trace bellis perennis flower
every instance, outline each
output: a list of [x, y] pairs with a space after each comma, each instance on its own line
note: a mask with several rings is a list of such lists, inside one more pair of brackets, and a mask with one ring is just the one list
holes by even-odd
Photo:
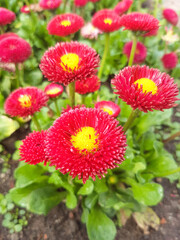
[[49, 34], [54, 35], [61, 36], [63, 37], [72, 34], [76, 32], [84, 25], [84, 21], [83, 18], [76, 14], [68, 13], [67, 14], [63, 14], [55, 16], [49, 23], [47, 27]]
[[80, 109], [71, 110], [61, 115], [61, 117], [57, 119], [49, 130], [46, 139], [46, 148], [45, 150], [51, 166], [55, 166], [63, 174], [69, 173], [74, 179], [77, 175], [85, 183], [90, 176], [94, 181], [97, 175], [100, 178], [106, 174], [108, 169], [113, 169], [124, 160], [124, 156], [126, 143], [126, 138], [120, 125], [118, 128], [118, 121], [111, 117], [106, 113], [97, 109], [80, 108]]
[[74, 0], [74, 5], [77, 7], [83, 7], [87, 4], [88, 0]]
[[177, 25], [178, 21], [178, 16], [176, 12], [172, 9], [171, 8], [167, 8], [163, 10], [163, 15], [166, 20], [173, 25]]
[[93, 23], [88, 22], [90, 23], [88, 23], [84, 26], [81, 28], [81, 34], [84, 38], [93, 39], [97, 39], [99, 34], [102, 34], [102, 31], [97, 28], [96, 28], [91, 24]]
[[[138, 63], [142, 63], [146, 58], [147, 54], [147, 50], [145, 46], [141, 42], [137, 42], [136, 49], [134, 57], [134, 59], [133, 63], [137, 64]], [[123, 52], [127, 57], [129, 59], [131, 53], [132, 45], [132, 40], [131, 42], [127, 42], [124, 47], [123, 50]]]
[[42, 7], [44, 9], [55, 9], [59, 7], [62, 1], [63, 0], [40, 0], [39, 4], [41, 8]]
[[35, 132], [35, 131], [29, 134], [22, 142], [22, 144], [19, 149], [21, 158], [20, 160], [32, 165], [34, 165], [43, 162], [44, 162], [45, 165], [47, 161], [47, 158], [45, 154], [45, 138], [47, 134], [47, 131], [43, 131], [43, 130], [40, 132]]
[[38, 111], [44, 106], [45, 106], [48, 100], [48, 96], [41, 90], [35, 87], [27, 87], [25, 88], [20, 88], [12, 92], [7, 99], [6, 98], [4, 109], [5, 107], [5, 112], [12, 117], [16, 117], [17, 116], [22, 117], [26, 117], [33, 114]]
[[121, 1], [115, 6], [114, 11], [119, 15], [121, 15], [127, 11], [128, 11], [128, 10], [132, 4], [133, 2], [133, 0], [123, 0]]
[[120, 17], [113, 11], [108, 9], [104, 9], [95, 13], [95, 14], [92, 19], [92, 25], [104, 32], [111, 32], [115, 31], [119, 29], [121, 25], [120, 24]]
[[80, 80], [84, 80], [94, 75], [98, 71], [94, 68], [97, 68], [99, 64], [99, 57], [94, 49], [91, 48], [84, 44], [73, 42], [56, 43], [55, 47], [51, 47], [48, 51], [46, 51], [43, 57], [42, 56], [40, 67], [43, 74], [47, 77], [49, 81], [58, 82], [67, 85], [71, 82]]
[[165, 53], [161, 59], [162, 62], [165, 69], [171, 70], [171, 69], [175, 68], [178, 62], [178, 57], [176, 53], [175, 52], [171, 52], [171, 53], [166, 54]]
[[19, 37], [14, 36], [10, 37], [6, 37], [0, 41], [0, 60], [1, 62], [18, 63], [24, 62], [31, 54], [31, 47], [29, 43], [23, 39]]
[[97, 91], [98, 89], [99, 91], [100, 86], [100, 82], [98, 77], [94, 75], [94, 76], [83, 81], [84, 80], [78, 81], [76, 82], [75, 87], [75, 91], [80, 94], [85, 94]]
[[150, 14], [134, 12], [126, 15], [123, 15], [120, 20], [120, 24], [126, 29], [124, 30], [130, 30], [134, 32], [139, 35], [143, 35], [145, 37], [149, 36], [153, 36], [157, 34], [159, 27], [159, 21], [151, 15]]
[[0, 25], [5, 25], [9, 24], [15, 20], [16, 16], [13, 12], [5, 8], [1, 7], [0, 8]]
[[162, 73], [157, 69], [150, 68], [146, 66], [134, 66], [132, 67], [127, 67], [122, 70], [115, 77], [112, 81], [112, 83], [117, 91], [118, 92], [114, 92], [119, 95], [120, 98], [133, 108], [133, 110], [138, 109], [145, 112], [154, 110], [159, 110], [163, 111], [163, 109], [168, 109], [172, 107], [176, 106], [175, 101], [179, 99], [175, 98], [178, 94], [178, 90], [177, 86], [174, 82], [174, 79], [167, 74], [166, 73]]
[[95, 108], [102, 110], [106, 112], [113, 117], [117, 117], [119, 115], [120, 111], [120, 107], [118, 105], [111, 101], [101, 101], [99, 103], [98, 101], [95, 105]]
[[63, 87], [61, 85], [53, 83], [50, 84], [46, 86], [44, 92], [45, 90], [45, 93], [49, 96], [47, 97], [54, 98], [62, 94], [63, 92]]

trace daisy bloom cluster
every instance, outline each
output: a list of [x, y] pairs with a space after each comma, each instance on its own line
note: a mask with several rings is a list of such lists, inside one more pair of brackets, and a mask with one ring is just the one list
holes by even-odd
[[164, 54], [162, 58], [161, 59], [162, 62], [165, 69], [170, 70], [176, 67], [176, 66], [178, 62], [178, 57], [176, 53], [175, 52], [171, 52], [171, 53]]
[[84, 25], [84, 21], [83, 18], [76, 14], [71, 13], [68, 13], [64, 14], [58, 15], [51, 19], [51, 20], [48, 24], [47, 29], [49, 34], [64, 37], [68, 35], [72, 34], [76, 32]]
[[91, 48], [84, 44], [77, 42], [72, 41], [70, 42], [57, 43], [54, 48], [53, 46], [46, 51], [41, 60], [40, 68], [45, 77], [50, 81], [61, 83], [65, 85], [65, 86], [74, 81], [83, 80], [92, 76], [96, 73], [96, 69], [99, 65], [99, 57], [94, 49]]
[[124, 0], [120, 1], [115, 7], [114, 10], [118, 15], [121, 15], [127, 11], [128, 11], [131, 6], [133, 2], [133, 0]]
[[101, 101], [99, 103], [98, 101], [95, 105], [95, 108], [102, 110], [105, 112], [106, 112], [113, 117], [117, 117], [119, 115], [120, 111], [121, 111], [119, 106], [113, 102], [111, 101]]
[[100, 87], [100, 83], [99, 79], [95, 74], [93, 77], [89, 78], [85, 79], [87, 80], [76, 81], [75, 86], [75, 91], [80, 94], [86, 94], [97, 91]]
[[163, 10], [163, 16], [167, 21], [173, 25], [177, 25], [178, 21], [178, 16], [176, 12], [172, 9], [171, 8], [167, 8]]
[[20, 88], [12, 92], [6, 100], [4, 106], [6, 114], [10, 115], [12, 117], [17, 117], [15, 116], [22, 117], [26, 117], [33, 114], [38, 111], [44, 106], [46, 106], [46, 104], [48, 100], [48, 96], [41, 90], [35, 87], [27, 87], [25, 88]]
[[46, 145], [45, 150], [51, 166], [55, 166], [63, 174], [69, 173], [74, 179], [77, 175], [78, 178], [83, 180], [83, 184], [90, 176], [94, 181], [97, 175], [100, 179], [107, 173], [107, 169], [113, 169], [124, 160], [125, 149], [126, 145], [126, 139], [121, 126], [117, 126], [119, 122], [105, 112], [97, 109], [80, 108], [80, 109], [71, 110], [63, 114], [55, 121], [53, 125], [48, 131], [46, 139]]
[[124, 26], [124, 30], [130, 30], [134, 32], [138, 35], [141, 35], [145, 37], [149, 36], [153, 36], [157, 34], [159, 27], [159, 21], [151, 15], [150, 14], [134, 12], [126, 15], [123, 15], [120, 19], [120, 23], [123, 28]]
[[94, 27], [90, 21], [89, 23], [85, 24], [81, 29], [81, 34], [84, 38], [93, 39], [97, 39], [99, 34], [102, 34], [102, 31], [97, 28]]
[[163, 109], [167, 109], [176, 106], [175, 101], [179, 99], [175, 97], [178, 95], [178, 90], [177, 86], [174, 82], [174, 79], [169, 76], [169, 75], [165, 73], [161, 73], [158, 69], [150, 68], [146, 66], [134, 66], [132, 67], [127, 67], [120, 71], [118, 75], [112, 80], [112, 84], [114, 85], [114, 89], [117, 90], [116, 94], [118, 94], [120, 98], [133, 108], [133, 110], [138, 109], [145, 112], [151, 111], [154, 109], [163, 111]]
[[95, 13], [92, 19], [92, 25], [104, 32], [111, 32], [115, 31], [119, 29], [121, 25], [120, 22], [120, 17], [112, 10], [107, 9], [103, 9]]
[[[135, 64], [144, 62], [144, 61], [146, 58], [147, 54], [147, 50], [145, 46], [141, 42], [137, 42], [136, 49], [133, 62]], [[124, 47], [123, 49], [123, 53], [127, 56], [128, 60], [130, 56], [133, 43], [132, 40], [131, 42], [127, 42]]]
[[31, 54], [31, 47], [29, 43], [23, 39], [19, 37], [13, 36], [10, 36], [6, 37], [0, 41], [0, 60], [1, 62], [16, 63], [21, 63], [25, 61]]
[[27, 136], [26, 137], [22, 142], [22, 144], [19, 149], [20, 153], [20, 157], [21, 157], [20, 161], [24, 161], [29, 164], [34, 165], [38, 164], [39, 163], [44, 162], [45, 165], [47, 161], [48, 160], [45, 153], [45, 138], [47, 134], [47, 131], [43, 131], [43, 130], [40, 132], [36, 132], [34, 131]]
[[48, 85], [47, 85], [44, 90], [44, 92], [49, 96], [47, 97], [54, 98], [62, 94], [63, 92], [63, 87], [61, 85], [53, 83], [52, 83]]
[[88, 1], [89, 0], [74, 0], [74, 5], [77, 7], [82, 7], [86, 5]]
[[6, 25], [11, 23], [16, 19], [16, 15], [11, 11], [5, 8], [1, 7], [0, 8], [0, 26], [2, 25]]
[[40, 0], [39, 4], [41, 8], [46, 9], [55, 9], [59, 7], [62, 2], [62, 0]]

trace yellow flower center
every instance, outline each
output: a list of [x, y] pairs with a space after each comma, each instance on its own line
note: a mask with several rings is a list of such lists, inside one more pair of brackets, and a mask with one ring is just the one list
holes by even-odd
[[93, 127], [82, 127], [82, 128], [78, 130], [76, 134], [71, 136], [71, 140], [70, 140], [73, 145], [76, 149], [80, 150], [80, 153], [86, 153], [82, 150], [86, 150], [88, 152], [92, 152], [92, 150], [96, 149], [96, 150], [98, 149], [99, 141], [98, 139], [99, 135]]
[[113, 115], [113, 113], [112, 109], [107, 107], [104, 107], [100, 109], [108, 113], [109, 115]]
[[112, 23], [112, 19], [108, 18], [106, 18], [105, 20], [104, 18], [104, 23], [107, 24], [111, 25]]
[[[71, 53], [70, 53], [63, 55], [61, 58], [61, 62], [60, 64], [62, 68], [66, 71], [70, 72], [74, 70], [74, 69], [78, 69], [79, 65], [78, 67], [79, 61], [79, 56], [77, 54]], [[68, 69], [65, 68], [66, 65]]]
[[61, 25], [65, 27], [72, 25], [70, 24], [72, 23], [68, 20], [64, 20], [62, 21], [61, 21], [60, 25]]
[[56, 94], [60, 92], [60, 89], [56, 87], [47, 91], [45, 92], [49, 95], [51, 95]]
[[27, 108], [31, 107], [32, 103], [31, 100], [31, 96], [29, 95], [20, 95], [19, 99], [18, 97], [18, 101], [19, 101], [21, 106]]
[[136, 84], [138, 84], [138, 88], [140, 89], [142, 85], [142, 89], [143, 93], [153, 92], [152, 93], [153, 95], [157, 93], [158, 88], [154, 82], [154, 81], [151, 80], [147, 78], [142, 78], [137, 80], [133, 83]]

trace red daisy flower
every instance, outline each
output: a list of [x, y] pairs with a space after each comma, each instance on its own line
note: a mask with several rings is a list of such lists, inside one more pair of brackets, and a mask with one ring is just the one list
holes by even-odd
[[92, 24], [96, 27], [104, 32], [111, 32], [115, 31], [119, 29], [121, 25], [120, 24], [120, 17], [112, 10], [107, 9], [103, 9], [95, 13], [92, 19]]
[[178, 16], [176, 12], [172, 9], [168, 8], [167, 8], [163, 10], [163, 15], [166, 20], [173, 25], [177, 25], [178, 21]]
[[119, 115], [120, 111], [121, 111], [119, 106], [113, 102], [111, 101], [101, 101], [99, 102], [98, 102], [95, 104], [95, 108], [102, 110], [106, 112], [113, 117], [117, 117]]
[[30, 9], [29, 6], [25, 5], [22, 7], [21, 7], [20, 11], [23, 13], [27, 14], [30, 13]]
[[174, 52], [170, 52], [172, 53], [164, 54], [163, 57], [162, 56], [161, 60], [163, 64], [164, 68], [169, 70], [175, 68], [178, 62], [178, 57], [176, 53]]
[[81, 28], [81, 34], [84, 38], [93, 39], [97, 39], [99, 34], [102, 34], [103, 32], [97, 28], [94, 27], [90, 21], [89, 23], [88, 23]]
[[31, 47], [29, 43], [23, 39], [19, 37], [7, 37], [0, 41], [0, 60], [1, 62], [5, 62], [20, 63], [25, 61], [31, 54]]
[[[141, 42], [137, 42], [135, 54], [133, 63], [135, 64], [140, 63], [142, 63], [146, 58], [147, 54], [147, 50], [145, 46]], [[123, 52], [127, 57], [129, 59], [132, 47], [132, 41], [127, 43], [126, 43], [123, 49]]]
[[104, 174], [107, 173], [107, 169], [113, 169], [124, 160], [124, 156], [126, 143], [126, 138], [120, 125], [118, 128], [118, 121], [113, 118], [103, 111], [96, 109], [81, 108], [81, 109], [72, 110], [64, 114], [54, 122], [53, 126], [49, 130], [46, 140], [46, 148], [45, 150], [50, 161], [50, 165], [54, 166], [64, 174], [69, 173], [74, 179], [77, 175], [80, 180], [82, 177], [84, 184], [90, 176], [95, 181], [96, 175], [100, 178], [104, 177]]
[[66, 108], [62, 108], [62, 110], [61, 114], [66, 113], [64, 112], [69, 112], [70, 110], [79, 109], [83, 107], [85, 107], [85, 105], [81, 104], [83, 105], [77, 105], [73, 107], [72, 107], [69, 105], [68, 104]]
[[9, 24], [15, 20], [16, 16], [13, 12], [5, 8], [1, 7], [0, 8], [0, 25], [5, 25]]
[[157, 69], [150, 68], [146, 66], [135, 66], [131, 67], [126, 67], [112, 80], [112, 84], [116, 87], [113, 88], [117, 90], [116, 94], [118, 94], [120, 98], [124, 101], [134, 109], [138, 109], [145, 112], [154, 110], [161, 110], [170, 108], [176, 106], [175, 101], [179, 99], [175, 98], [178, 94], [178, 89], [176, 84], [174, 84], [174, 79], [167, 74], [166, 73], [162, 73]]
[[28, 87], [24, 88], [20, 88], [12, 92], [6, 100], [5, 102], [4, 109], [5, 107], [5, 112], [12, 117], [16, 117], [17, 116], [22, 117], [26, 117], [33, 114], [38, 111], [44, 106], [46, 106], [46, 104], [48, 100], [48, 96], [41, 90], [35, 87]]
[[159, 21], [151, 15], [150, 14], [134, 12], [135, 13], [132, 13], [125, 15], [122, 16], [120, 22], [121, 26], [125, 26], [125, 30], [130, 30], [142, 35], [145, 37], [148, 36], [153, 36], [157, 34], [159, 27]]
[[45, 90], [45, 93], [49, 96], [47, 97], [54, 98], [62, 94], [63, 92], [63, 87], [60, 85], [53, 83], [50, 84], [46, 86], [44, 92]]
[[48, 24], [47, 29], [49, 34], [54, 35], [61, 36], [63, 37], [72, 34], [76, 32], [84, 25], [84, 21], [83, 18], [76, 14], [70, 13], [65, 13], [67, 14], [63, 14], [55, 16]]
[[44, 9], [55, 9], [59, 7], [62, 2], [61, 0], [40, 0], [39, 4], [41, 8], [42, 7]]
[[128, 10], [132, 4], [133, 2], [133, 0], [123, 0], [121, 1], [115, 6], [114, 11], [119, 15], [121, 15], [127, 11], [128, 11]]
[[99, 1], [101, 0], [88, 0], [89, 2], [93, 2], [94, 3]]
[[86, 5], [88, 1], [89, 0], [74, 0], [74, 5], [77, 7], [82, 7]]
[[36, 132], [34, 131], [27, 136], [26, 137], [22, 142], [22, 144], [19, 149], [21, 158], [20, 161], [24, 161], [29, 164], [34, 165], [38, 164], [39, 163], [44, 162], [44, 164], [46, 164], [48, 160], [45, 153], [45, 140], [47, 133], [47, 131], [43, 131], [43, 130], [40, 132]]
[[84, 44], [77, 42], [68, 42], [58, 43], [53, 47], [46, 51], [43, 57], [42, 57], [40, 66], [41, 70], [45, 76], [49, 81], [58, 82], [67, 85], [71, 82], [79, 80], [84, 80], [90, 77], [96, 73], [96, 69], [99, 65], [99, 56], [94, 49], [91, 48]]
[[16, 33], [10, 32], [6, 32], [8, 33], [1, 34], [0, 37], [0, 41], [4, 39], [4, 38], [13, 37], [19, 37]]
[[94, 76], [83, 81], [84, 80], [78, 81], [76, 82], [75, 87], [75, 91], [80, 94], [85, 94], [97, 91], [100, 87], [100, 83], [99, 79], [95, 74]]

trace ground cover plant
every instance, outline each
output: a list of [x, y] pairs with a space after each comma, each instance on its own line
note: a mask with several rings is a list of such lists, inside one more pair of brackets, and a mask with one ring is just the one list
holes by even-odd
[[[50, 210], [63, 201], [68, 209], [82, 208], [81, 220], [86, 226], [89, 240], [115, 239], [117, 226], [122, 226], [132, 214], [140, 226], [147, 225], [156, 229], [159, 223], [159, 219], [151, 207], [157, 205], [163, 198], [163, 186], [156, 181], [156, 177], [163, 177], [178, 183], [180, 167], [172, 154], [165, 149], [164, 144], [180, 136], [179, 123], [171, 123], [173, 108], [179, 104], [179, 87], [180, 66], [178, 62], [179, 48], [179, 30], [177, 26], [178, 14], [171, 9], [161, 9], [161, 1], [152, 1], [152, 7], [145, 7], [144, 2], [127, 0], [119, 1], [75, 1], [31, 1], [1, 0], [0, 15], [0, 65], [1, 69], [0, 76], [0, 139], [2, 143], [0, 151], [4, 164], [3, 171], [8, 170], [8, 162], [10, 158], [20, 163], [14, 172], [15, 185], [5, 196], [0, 194], [0, 213], [4, 215], [3, 225], [11, 230], [9, 232], [19, 231], [28, 224], [29, 212], [46, 215]], [[27, 129], [25, 138], [15, 143], [16, 152], [5, 157], [4, 140], [20, 128]], [[177, 156], [179, 156], [179, 145], [177, 145]]]

